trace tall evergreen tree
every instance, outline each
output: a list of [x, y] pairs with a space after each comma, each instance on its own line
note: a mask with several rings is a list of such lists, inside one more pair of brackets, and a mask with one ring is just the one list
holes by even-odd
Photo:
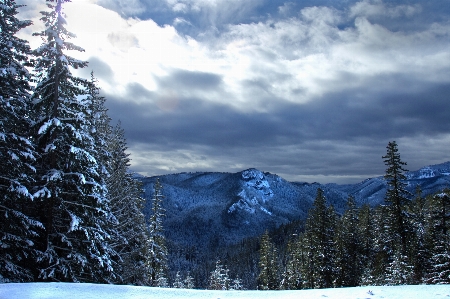
[[334, 240], [335, 218], [336, 216], [333, 207], [327, 208], [326, 203], [326, 199], [322, 189], [318, 188], [316, 197], [312, 208], [309, 212], [306, 224], [306, 233], [310, 239], [309, 248], [311, 269], [313, 282], [312, 283], [314, 288], [328, 288], [333, 286], [334, 276], [335, 276], [334, 261], [335, 251]]
[[373, 240], [373, 254], [372, 261], [369, 263], [370, 267], [369, 271], [365, 273], [364, 282], [365, 285], [385, 285], [386, 269], [393, 258], [395, 251], [392, 247], [392, 245], [390, 221], [386, 221], [390, 214], [389, 206], [380, 205], [374, 209], [373, 222], [374, 239]]
[[19, 282], [33, 280], [30, 261], [36, 256], [33, 240], [42, 224], [29, 216], [29, 210], [32, 200], [30, 189], [33, 179], [34, 169], [33, 165], [37, 155], [28, 137], [31, 124], [29, 117], [30, 75], [25, 67], [30, 65], [29, 56], [31, 52], [28, 43], [16, 36], [18, 31], [30, 25], [31, 21], [20, 21], [16, 16], [21, 5], [17, 5], [14, 0], [0, 0], [0, 155], [0, 213], [0, 282], [6, 282], [15, 281]]
[[36, 57], [35, 72], [37, 83], [33, 97], [34, 104], [32, 117], [35, 121], [33, 131], [33, 136], [39, 156], [36, 169], [35, 201], [37, 206], [36, 215], [43, 224], [44, 229], [36, 242], [42, 254], [38, 256], [36, 268], [39, 279], [47, 281], [85, 281], [98, 282], [113, 279], [112, 257], [116, 255], [110, 245], [110, 235], [105, 229], [109, 224], [111, 214], [104, 184], [101, 175], [101, 170], [95, 158], [95, 143], [90, 131], [92, 127], [87, 116], [89, 105], [86, 96], [89, 81], [71, 75], [70, 68], [81, 68], [86, 66], [88, 62], [80, 61], [67, 55], [68, 50], [84, 51], [69, 41], [74, 35], [65, 29], [66, 21], [61, 6], [69, 0], [47, 0], [48, 11], [43, 11], [41, 20], [45, 23], [45, 30], [34, 35], [41, 36], [44, 42], [34, 53]]
[[335, 236], [337, 250], [335, 266], [337, 271], [337, 275], [335, 285], [337, 286], [352, 287], [360, 285], [360, 279], [362, 275], [362, 258], [361, 239], [359, 235], [358, 228], [359, 225], [358, 212], [354, 198], [350, 196], [347, 201], [347, 209], [340, 219], [338, 227]]
[[374, 218], [373, 211], [369, 205], [365, 203], [359, 210], [359, 217], [358, 233], [360, 237], [361, 243], [360, 241], [362, 271], [360, 281], [360, 285], [370, 285], [372, 281], [372, 274], [375, 251], [374, 247], [375, 243], [375, 237]]
[[384, 177], [387, 183], [388, 187], [385, 198], [386, 203], [390, 204], [390, 211], [388, 220], [390, 221], [389, 225], [391, 229], [390, 236], [389, 236], [395, 246], [400, 246], [399, 251], [400, 249], [402, 255], [406, 254], [408, 239], [408, 230], [406, 206], [408, 199], [409, 193], [406, 189], [406, 183], [403, 181], [407, 179], [403, 172], [407, 171], [404, 167], [407, 163], [402, 161], [398, 152], [398, 147], [396, 141], [388, 142], [386, 155], [382, 157], [387, 168]]
[[259, 274], [258, 279], [259, 285], [259, 289], [264, 290], [273, 290], [278, 289], [279, 284], [278, 279], [278, 272], [277, 257], [276, 248], [270, 240], [269, 234], [267, 230], [261, 238], [260, 244], [260, 248], [259, 257], [260, 255], [259, 264]]
[[147, 261], [150, 251], [150, 238], [143, 210], [145, 200], [142, 197], [142, 184], [137, 180], [133, 176], [129, 169], [130, 160], [129, 155], [125, 152], [127, 148], [124, 136], [124, 132], [119, 123], [112, 131], [110, 135], [108, 147], [108, 152], [110, 156], [107, 168], [109, 176], [106, 180], [108, 189], [108, 198], [110, 199], [112, 212], [117, 220], [116, 228], [118, 235], [114, 240], [113, 247], [118, 253], [121, 259], [120, 265], [118, 265], [118, 273], [121, 279], [117, 282], [128, 284], [139, 285], [149, 285], [150, 266]]
[[413, 232], [413, 236], [410, 248], [409, 246], [408, 254], [411, 258], [411, 263], [413, 267], [413, 283], [418, 284], [423, 282], [429, 265], [430, 254], [427, 248], [426, 236], [427, 216], [427, 200], [422, 196], [422, 192], [420, 186], [417, 186], [416, 191], [416, 196], [410, 204], [409, 212], [411, 216], [411, 225]]
[[427, 283], [438, 284], [450, 284], [450, 236], [449, 232], [450, 216], [450, 197], [447, 190], [447, 192], [438, 193], [432, 197], [432, 201], [430, 209], [430, 221], [428, 230], [431, 241], [431, 247], [430, 268], [427, 275]]
[[167, 279], [168, 267], [167, 261], [168, 253], [166, 245], [166, 240], [164, 234], [163, 225], [162, 223], [165, 216], [165, 211], [162, 205], [163, 198], [162, 189], [163, 188], [158, 178], [153, 187], [152, 208], [152, 213], [149, 220], [149, 242], [150, 250], [147, 261], [150, 271], [150, 285], [155, 286], [161, 286], [161, 282]]
[[280, 289], [287, 290], [294, 290], [301, 289], [303, 284], [303, 279], [302, 270], [304, 261], [303, 254], [303, 248], [302, 239], [300, 236], [298, 239], [288, 244], [287, 253], [288, 254], [285, 269], [282, 275], [282, 280], [280, 284]]
[[220, 260], [216, 262], [216, 266], [214, 270], [210, 273], [209, 281], [209, 285], [208, 289], [215, 290], [229, 290], [231, 286], [230, 285], [229, 270], [221, 264]]

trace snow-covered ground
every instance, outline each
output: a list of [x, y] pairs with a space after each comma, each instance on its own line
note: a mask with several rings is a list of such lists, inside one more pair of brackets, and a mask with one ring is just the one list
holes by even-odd
[[450, 285], [444, 285], [430, 286], [426, 285], [416, 286], [370, 287], [345, 288], [313, 290], [287, 291], [218, 291], [200, 290], [168, 289], [144, 287], [125, 286], [94, 284], [58, 283], [8, 283], [6, 284], [0, 284], [0, 299], [148, 299], [153, 298], [157, 299], [190, 298], [207, 298], [216, 299], [233, 298], [264, 299], [268, 298], [285, 299], [296, 299], [300, 298], [309, 299], [426, 299], [450, 299]]

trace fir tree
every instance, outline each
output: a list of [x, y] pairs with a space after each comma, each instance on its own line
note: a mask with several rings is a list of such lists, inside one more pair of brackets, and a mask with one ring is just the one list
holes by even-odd
[[427, 214], [427, 200], [422, 196], [422, 192], [419, 184], [416, 189], [416, 196], [410, 205], [409, 210], [411, 217], [411, 225], [413, 232], [413, 236], [410, 247], [408, 250], [408, 254], [411, 258], [411, 263], [413, 267], [413, 279], [412, 283], [417, 284], [422, 283], [426, 275], [426, 272], [429, 267], [429, 262], [430, 256], [429, 251], [427, 248], [426, 236]]
[[395, 251], [392, 247], [392, 240], [390, 236], [391, 229], [390, 225], [390, 221], [386, 222], [390, 211], [388, 207], [382, 205], [375, 208], [374, 212], [373, 223], [374, 237], [372, 247], [373, 245], [373, 255], [372, 260], [370, 263], [370, 272], [365, 272], [365, 280], [364, 284], [377, 285], [385, 285], [386, 269], [392, 260]]
[[17, 5], [14, 0], [0, 0], [0, 11], [0, 157], [2, 161], [0, 168], [0, 282], [20, 282], [32, 280], [32, 261], [37, 253], [32, 241], [43, 224], [29, 216], [29, 210], [33, 198], [29, 191], [33, 181], [34, 169], [33, 165], [36, 158], [36, 154], [28, 136], [31, 124], [29, 119], [30, 75], [25, 67], [31, 65], [28, 57], [31, 51], [27, 42], [15, 36], [18, 31], [30, 25], [31, 21], [21, 21], [15, 17], [21, 5]]
[[399, 254], [401, 253], [397, 251], [391, 263], [387, 266], [385, 276], [385, 285], [403, 285], [412, 284], [413, 280], [413, 267], [409, 264], [409, 260], [407, 256]]
[[259, 264], [259, 274], [258, 278], [259, 284], [259, 289], [264, 290], [273, 290], [277, 289], [279, 285], [278, 278], [278, 273], [277, 256], [276, 249], [270, 240], [267, 230], [262, 237], [260, 243], [260, 248], [259, 257], [260, 255]]
[[119, 123], [111, 132], [109, 136], [108, 151], [110, 157], [107, 166], [108, 177], [106, 179], [108, 191], [108, 197], [111, 203], [111, 207], [112, 213], [117, 221], [114, 227], [117, 233], [114, 239], [113, 247], [119, 255], [121, 260], [120, 265], [116, 265], [121, 279], [117, 282], [128, 284], [139, 285], [149, 285], [151, 268], [148, 260], [150, 252], [150, 238], [143, 210], [145, 201], [142, 197], [143, 190], [140, 182], [134, 178], [129, 170], [130, 159], [126, 151], [127, 147], [124, 132]]
[[335, 285], [338, 286], [351, 287], [358, 286], [360, 282], [360, 278], [362, 274], [362, 264], [361, 255], [362, 257], [361, 240], [358, 230], [359, 223], [358, 212], [354, 198], [350, 196], [347, 202], [347, 209], [339, 221], [339, 225], [335, 236], [337, 251], [335, 267], [338, 273], [337, 274]]
[[436, 284], [450, 284], [450, 237], [449, 232], [450, 204], [450, 198], [448, 191], [433, 195], [430, 208], [430, 217], [428, 227], [430, 242], [431, 255], [430, 260], [430, 268], [427, 275], [427, 283]]
[[164, 197], [162, 193], [162, 186], [158, 178], [153, 187], [152, 208], [152, 213], [149, 220], [149, 252], [147, 260], [147, 265], [150, 270], [150, 285], [157, 286], [159, 282], [167, 277], [168, 268], [167, 261], [168, 252], [167, 250], [165, 237], [163, 233], [163, 225], [162, 223], [165, 211], [161, 204]]
[[210, 273], [209, 281], [209, 285], [208, 289], [213, 290], [229, 290], [230, 288], [230, 279], [228, 274], [229, 270], [223, 266], [219, 259], [216, 263], [215, 269]]
[[358, 230], [358, 235], [360, 236], [361, 264], [362, 269], [360, 281], [360, 285], [368, 285], [372, 284], [373, 280], [374, 257], [375, 253], [375, 235], [374, 218], [373, 211], [368, 204], [362, 206], [359, 210], [358, 217], [359, 221]]
[[241, 279], [238, 277], [237, 277], [233, 279], [232, 280], [231, 284], [230, 289], [235, 290], [244, 290], [243, 284]]
[[70, 68], [81, 68], [86, 66], [88, 62], [80, 61], [67, 55], [68, 50], [84, 51], [67, 40], [75, 36], [65, 29], [66, 22], [62, 7], [67, 0], [47, 1], [47, 5], [50, 10], [41, 12], [46, 29], [33, 35], [41, 36], [44, 42], [34, 53], [36, 57], [35, 72], [37, 83], [33, 96], [34, 107], [32, 117], [34, 121], [33, 136], [39, 156], [36, 169], [35, 202], [37, 206], [36, 214], [45, 227], [37, 241], [37, 245], [42, 254], [37, 257], [37, 275], [41, 281], [81, 281], [99, 282], [114, 279], [112, 260], [116, 255], [110, 246], [110, 234], [105, 230], [109, 225], [111, 215], [106, 194], [106, 188], [101, 176], [101, 170], [96, 160], [96, 146], [90, 131], [92, 127], [87, 116], [89, 105], [86, 95], [89, 84], [87, 80], [75, 77], [71, 73]]
[[184, 283], [179, 272], [180, 271], [177, 271], [174, 282], [173, 283], [173, 288], [180, 288], [180, 289], [185, 287], [184, 284]]
[[302, 237], [297, 240], [288, 244], [287, 253], [288, 255], [286, 264], [285, 269], [282, 275], [282, 279], [280, 285], [280, 289], [287, 290], [296, 290], [302, 288], [303, 280], [302, 272], [303, 262], [303, 250]]
[[191, 276], [189, 272], [183, 282], [184, 288], [189, 289], [194, 289], [195, 285], [194, 284], [194, 280], [192, 276]]
[[335, 248], [334, 245], [334, 228], [336, 215], [332, 207], [327, 208], [326, 203], [326, 199], [322, 190], [318, 188], [316, 197], [312, 208], [309, 212], [306, 224], [306, 233], [310, 239], [308, 251], [309, 251], [309, 256], [308, 256], [312, 277], [312, 286], [315, 288], [327, 288], [332, 287], [335, 274], [334, 263]]
[[406, 254], [408, 239], [408, 231], [406, 207], [408, 200], [409, 193], [406, 189], [406, 183], [403, 181], [407, 178], [404, 174], [407, 170], [403, 167], [407, 164], [401, 160], [396, 141], [393, 141], [388, 143], [386, 155], [382, 157], [387, 168], [384, 177], [388, 186], [386, 193], [385, 200], [390, 206], [390, 211], [388, 219], [390, 221], [389, 225], [391, 230], [389, 237], [395, 246], [400, 246], [401, 253], [402, 255]]

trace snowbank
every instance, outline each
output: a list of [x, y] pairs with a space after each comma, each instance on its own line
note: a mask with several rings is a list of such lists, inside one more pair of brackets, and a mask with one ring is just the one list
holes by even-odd
[[315, 299], [414, 299], [450, 299], [450, 286], [443, 285], [433, 286], [426, 285], [418, 286], [369, 287], [290, 291], [218, 291], [200, 290], [168, 289], [144, 287], [110, 285], [74, 283], [8, 283], [6, 284], [0, 284], [0, 299], [121, 299], [148, 299], [155, 298], [159, 299], [188, 298], [203, 298], [222, 299], [226, 298], [255, 299], [273, 298], [280, 299], [296, 299], [300, 298]]

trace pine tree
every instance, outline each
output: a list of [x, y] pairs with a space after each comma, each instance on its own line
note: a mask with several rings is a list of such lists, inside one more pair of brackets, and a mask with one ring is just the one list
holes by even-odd
[[106, 195], [107, 190], [101, 176], [101, 170], [96, 160], [96, 146], [90, 131], [93, 127], [88, 118], [89, 104], [86, 95], [89, 84], [87, 80], [75, 77], [71, 73], [70, 68], [84, 68], [88, 63], [68, 56], [66, 52], [70, 50], [84, 51], [67, 40], [75, 36], [65, 29], [66, 22], [62, 7], [67, 0], [47, 1], [47, 7], [51, 10], [41, 12], [46, 29], [33, 35], [42, 36], [44, 43], [33, 52], [36, 57], [35, 74], [37, 83], [33, 96], [34, 104], [32, 118], [35, 122], [33, 129], [33, 139], [40, 157], [37, 161], [35, 194], [36, 214], [44, 225], [44, 229], [37, 240], [37, 246], [43, 252], [37, 259], [38, 279], [46, 281], [106, 282], [115, 279], [111, 261], [116, 255], [110, 244], [110, 234], [105, 230], [109, 225], [111, 213]]
[[390, 237], [391, 233], [390, 221], [386, 221], [390, 214], [390, 209], [386, 206], [380, 205], [374, 209], [373, 224], [374, 237], [372, 247], [373, 245], [373, 259], [372, 257], [370, 272], [365, 273], [365, 280], [364, 284], [377, 285], [384, 285], [386, 278], [386, 269], [392, 260], [395, 253], [394, 249], [392, 247], [392, 240]]
[[304, 261], [303, 260], [303, 249], [302, 238], [298, 238], [297, 240], [288, 244], [287, 253], [288, 255], [285, 269], [282, 275], [282, 279], [280, 285], [280, 289], [287, 290], [294, 290], [301, 289], [303, 282], [302, 269]]
[[241, 279], [237, 276], [236, 278], [232, 279], [232, 280], [231, 284], [230, 289], [235, 290], [244, 290], [243, 283]]
[[28, 116], [30, 92], [30, 75], [25, 67], [31, 66], [29, 58], [31, 51], [27, 42], [15, 36], [18, 31], [30, 25], [31, 21], [21, 21], [15, 17], [21, 5], [17, 5], [14, 0], [0, 0], [0, 139], [0, 157], [2, 161], [0, 167], [0, 282], [20, 282], [33, 280], [31, 262], [37, 253], [32, 241], [43, 224], [29, 216], [29, 209], [33, 199], [30, 190], [32, 184], [34, 171], [33, 165], [36, 158], [34, 148], [28, 137], [31, 124]]
[[258, 275], [259, 289], [262, 290], [273, 290], [277, 289], [279, 285], [278, 278], [278, 273], [277, 256], [276, 249], [270, 240], [269, 234], [267, 230], [263, 235], [260, 242], [260, 250], [259, 254], [260, 258], [259, 261], [259, 277]]
[[360, 278], [362, 275], [362, 257], [361, 239], [359, 235], [358, 228], [359, 225], [358, 212], [354, 198], [350, 196], [347, 202], [347, 209], [341, 218], [339, 224], [335, 237], [337, 250], [335, 267], [336, 267], [338, 273], [334, 284], [339, 287], [352, 287], [360, 285]]
[[129, 170], [130, 160], [129, 156], [126, 152], [127, 148], [123, 130], [119, 122], [114, 129], [110, 132], [108, 146], [108, 153], [110, 157], [107, 166], [108, 177], [106, 179], [108, 191], [108, 197], [111, 203], [111, 211], [117, 221], [114, 227], [117, 232], [117, 236], [114, 239], [113, 247], [119, 254], [121, 261], [117, 267], [120, 278], [119, 283], [138, 285], [150, 285], [150, 274], [151, 270], [148, 260], [150, 252], [150, 238], [143, 210], [145, 201], [142, 197], [143, 192], [142, 183], [135, 179]]
[[194, 284], [194, 280], [192, 276], [191, 277], [189, 272], [183, 282], [184, 286], [184, 288], [189, 289], [194, 289], [195, 285]]
[[326, 199], [322, 189], [318, 188], [316, 197], [312, 208], [309, 212], [306, 224], [306, 234], [309, 239], [308, 246], [309, 255], [308, 257], [310, 266], [309, 267], [312, 275], [310, 283], [313, 288], [327, 288], [332, 287], [335, 275], [334, 262], [335, 251], [334, 240], [335, 218], [336, 217], [333, 207], [327, 208], [326, 203]]
[[229, 290], [230, 288], [230, 279], [228, 274], [229, 270], [223, 266], [219, 259], [216, 263], [215, 269], [210, 273], [209, 281], [209, 285], [208, 289], [213, 290]]
[[429, 251], [426, 246], [426, 244], [427, 206], [426, 208], [427, 200], [422, 196], [422, 192], [419, 184], [416, 189], [416, 196], [410, 205], [409, 210], [411, 217], [411, 225], [413, 232], [413, 236], [410, 248], [408, 250], [408, 254], [411, 258], [411, 263], [413, 267], [413, 279], [412, 283], [417, 284], [422, 283], [426, 275], [426, 272], [429, 267], [429, 262], [430, 256]]
[[430, 268], [427, 275], [427, 283], [436, 284], [450, 284], [450, 236], [449, 232], [450, 208], [450, 197], [447, 190], [446, 192], [439, 193], [433, 196], [430, 208], [430, 217], [428, 227], [429, 236], [431, 245], [431, 249]]
[[161, 281], [167, 277], [168, 268], [167, 261], [168, 252], [167, 250], [165, 237], [163, 233], [163, 226], [162, 222], [166, 212], [162, 206], [162, 201], [164, 197], [162, 193], [162, 186], [158, 178], [153, 187], [152, 209], [152, 213], [149, 220], [149, 239], [150, 249], [147, 261], [147, 265], [150, 270], [150, 285], [157, 286]]
[[174, 282], [173, 283], [173, 288], [185, 288], [184, 283], [179, 272], [180, 271], [177, 271]]
[[408, 243], [408, 231], [406, 206], [408, 202], [409, 193], [406, 189], [406, 183], [403, 181], [407, 179], [404, 174], [407, 170], [402, 167], [407, 164], [401, 160], [396, 141], [393, 141], [388, 143], [386, 155], [382, 157], [387, 168], [384, 177], [388, 185], [388, 188], [386, 192], [385, 201], [390, 204], [390, 211], [388, 219], [390, 221], [389, 225], [391, 229], [390, 236], [389, 236], [395, 246], [400, 246], [401, 254], [405, 256]]
[[368, 204], [364, 204], [359, 210], [359, 217], [358, 233], [361, 240], [360, 244], [361, 248], [361, 263], [362, 269], [360, 283], [362, 285], [369, 285], [373, 284], [373, 276], [375, 249], [375, 237], [374, 218], [373, 211]]
[[390, 286], [395, 285], [403, 285], [412, 284], [413, 280], [413, 267], [409, 264], [409, 260], [407, 256], [401, 254], [397, 251], [391, 263], [387, 266], [385, 276], [385, 284]]

